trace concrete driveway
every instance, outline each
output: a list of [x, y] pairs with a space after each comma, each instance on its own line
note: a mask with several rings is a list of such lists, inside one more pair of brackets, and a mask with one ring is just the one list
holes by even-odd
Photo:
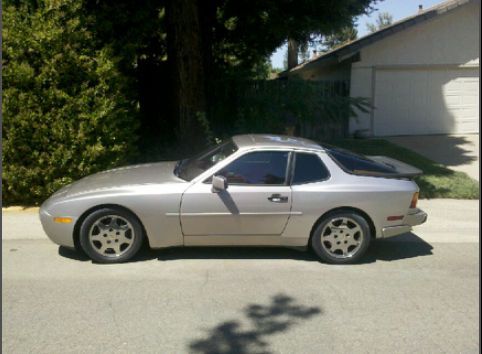
[[277, 248], [182, 248], [143, 252], [134, 262], [117, 265], [94, 264], [81, 255], [56, 246], [47, 239], [40, 228], [36, 212], [3, 212], [2, 245], [2, 350], [7, 353], [135, 353], [320, 353], [375, 353], [452, 352], [475, 353], [479, 351], [479, 310], [478, 201], [452, 200], [422, 200], [419, 205], [429, 213], [429, 221], [409, 234], [373, 244], [369, 253], [359, 265], [333, 266], [320, 263], [309, 253]]
[[479, 179], [479, 134], [472, 134], [470, 135], [439, 135], [417, 136], [386, 137], [385, 139], [391, 142], [414, 151], [434, 161], [442, 164], [454, 170], [467, 173], [470, 177], [478, 181]]

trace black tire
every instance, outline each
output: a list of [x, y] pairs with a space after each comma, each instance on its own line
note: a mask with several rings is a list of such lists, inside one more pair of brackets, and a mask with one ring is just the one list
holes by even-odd
[[[88, 215], [83, 222], [80, 228], [80, 244], [84, 252], [93, 260], [100, 263], [117, 263], [124, 262], [132, 258], [139, 250], [143, 243], [144, 235], [142, 226], [136, 216], [122, 208], [110, 207], [97, 210]], [[101, 254], [100, 249], [103, 245], [94, 240], [91, 243], [91, 238], [90, 232], [95, 229], [94, 224], [98, 225], [100, 221], [108, 221], [110, 216], [114, 216], [114, 220], [127, 221], [127, 224], [118, 226], [120, 227], [124, 226], [128, 230], [132, 230], [127, 232], [119, 229], [120, 232], [124, 232], [125, 239], [130, 236], [131, 243], [127, 244], [119, 244], [119, 247], [124, 247], [124, 251], [119, 249], [119, 255], [116, 255], [114, 248], [108, 249]], [[119, 241], [115, 239], [116, 230], [111, 229], [105, 231], [110, 236], [100, 235], [91, 236], [94, 237], [106, 237], [107, 242], [113, 246]], [[97, 229], [102, 233], [104, 229]], [[103, 225], [109, 228], [109, 225]]]
[[[369, 246], [371, 239], [371, 234], [369, 225], [366, 219], [358, 213], [347, 211], [338, 211], [326, 215], [314, 230], [311, 239], [311, 245], [313, 250], [322, 261], [333, 264], [349, 264], [356, 263], [366, 252]], [[342, 246], [348, 242], [358, 242], [358, 244], [344, 247], [352, 247], [352, 256], [348, 250], [346, 256], [343, 255], [343, 250], [337, 248]], [[332, 222], [338, 223], [340, 220], [345, 220], [347, 227], [343, 228], [345, 224], [340, 224], [339, 227], [330, 226]], [[360, 231], [354, 228], [350, 229], [353, 224], [358, 224]], [[322, 232], [325, 231], [324, 240], [322, 245]], [[356, 230], [352, 232], [354, 235], [349, 234], [349, 230]], [[328, 240], [328, 238], [333, 239], [333, 242]], [[328, 228], [330, 233], [326, 234]], [[341, 244], [341, 246], [335, 244]]]

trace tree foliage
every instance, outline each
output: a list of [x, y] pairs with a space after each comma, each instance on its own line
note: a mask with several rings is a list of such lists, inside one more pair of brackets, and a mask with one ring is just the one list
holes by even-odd
[[337, 48], [338, 47], [357, 39], [358, 32], [357, 31], [352, 24], [342, 28], [342, 29], [329, 34], [324, 37], [322, 43], [322, 51], [329, 51]]
[[[40, 201], [62, 185], [96, 171], [124, 163], [137, 149], [161, 143], [165, 146], [177, 146], [181, 129], [190, 133], [184, 145], [196, 149], [192, 141], [213, 126], [218, 116], [212, 114], [223, 99], [213, 85], [220, 80], [245, 81], [266, 79], [270, 71], [268, 60], [271, 53], [290, 37], [301, 43], [351, 25], [353, 17], [368, 12], [374, 0], [343, 0], [335, 1], [301, 0], [297, 1], [185, 0], [6, 0], [3, 4], [3, 115], [3, 196], [6, 203]], [[262, 102], [248, 115], [249, 105], [256, 101], [255, 90], [252, 96], [238, 100], [244, 105], [235, 116], [225, 115], [223, 119], [225, 126], [233, 127], [243, 119], [250, 121], [270, 106]], [[268, 90], [257, 92], [269, 102]], [[269, 112], [279, 112], [282, 106], [269, 108]], [[136, 132], [142, 135], [140, 142], [136, 142]]]
[[125, 99], [123, 92], [128, 80], [116, 70], [117, 61], [109, 47], [98, 45], [94, 33], [88, 29], [90, 18], [83, 15], [81, 3], [64, 0], [45, 0], [33, 6], [25, 5], [16, 6], [8, 5], [4, 7], [3, 56], [3, 156], [2, 190], [4, 203], [39, 202], [61, 186], [88, 174], [123, 163], [135, 150], [136, 114], [134, 104]]
[[[286, 126], [295, 126], [299, 134], [311, 138], [324, 138], [343, 135], [342, 129], [343, 123], [347, 123], [350, 117], [355, 117], [355, 111], [367, 112], [370, 107], [368, 100], [364, 98], [353, 98], [348, 96], [348, 82], [318, 81], [308, 81], [296, 79], [288, 80], [270, 80], [246, 81], [222, 80], [214, 85], [214, 92], [219, 97], [221, 103], [211, 109], [210, 114], [213, 124], [214, 135], [223, 138], [234, 134], [257, 133], [273, 133], [284, 134]], [[226, 115], [234, 118], [234, 124], [225, 120]]]
[[376, 19], [375, 23], [368, 23], [367, 26], [367, 30], [372, 33], [387, 27], [391, 25], [393, 22], [393, 17], [390, 13], [386, 12], [383, 12], [379, 13]]

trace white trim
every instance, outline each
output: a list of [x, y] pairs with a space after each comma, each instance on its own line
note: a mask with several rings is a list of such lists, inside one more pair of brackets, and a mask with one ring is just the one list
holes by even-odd
[[352, 66], [352, 69], [366, 69], [389, 70], [430, 70], [430, 69], [434, 70], [455, 69], [474, 69], [479, 68], [479, 64], [475, 63], [471, 64], [467, 64], [400, 64], [378, 65], [356, 66]]

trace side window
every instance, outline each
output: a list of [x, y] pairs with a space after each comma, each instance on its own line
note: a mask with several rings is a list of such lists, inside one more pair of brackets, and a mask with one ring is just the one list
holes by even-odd
[[310, 183], [324, 180], [329, 178], [330, 175], [328, 170], [321, 160], [317, 155], [309, 153], [296, 153], [295, 158], [295, 164], [293, 177], [292, 184], [299, 184]]
[[273, 185], [280, 185], [285, 183], [286, 177], [287, 167], [289, 152], [275, 151], [260, 151], [246, 154], [231, 163], [215, 174], [225, 176], [229, 184]]

